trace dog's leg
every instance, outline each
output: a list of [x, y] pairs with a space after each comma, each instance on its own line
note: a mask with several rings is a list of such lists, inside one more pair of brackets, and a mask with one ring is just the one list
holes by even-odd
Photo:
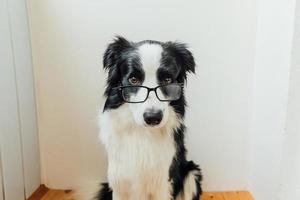
[[199, 200], [200, 195], [202, 194], [201, 183], [202, 178], [200, 169], [199, 169], [198, 165], [195, 164], [191, 161], [190, 160], [187, 164], [188, 172], [184, 180], [182, 191], [177, 195], [176, 200]]
[[113, 192], [111, 188], [109, 187], [108, 183], [104, 183], [103, 185], [102, 183], [100, 190], [97, 195], [95, 199], [96, 200], [112, 200], [113, 198]]
[[200, 186], [200, 176], [201, 178], [200, 171], [198, 170], [192, 170], [194, 171], [190, 171], [185, 180], [184, 185], [184, 200], [199, 200], [199, 197], [202, 192]]

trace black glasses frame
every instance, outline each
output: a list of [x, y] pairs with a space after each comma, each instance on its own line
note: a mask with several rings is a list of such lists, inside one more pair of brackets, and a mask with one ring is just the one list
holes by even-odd
[[[130, 103], [141, 103], [145, 102], [148, 98], [151, 91], [154, 91], [156, 96], [159, 101], [165, 102], [176, 101], [174, 100], [167, 100], [159, 98], [158, 94], [157, 93], [157, 89], [158, 89], [165, 86], [172, 85], [176, 85], [180, 86], [181, 90], [181, 94], [179, 98], [175, 100], [177, 100], [181, 97], [182, 93], [182, 88], [183, 90], [184, 84], [182, 83], [169, 83], [171, 84], [161, 85], [156, 86], [158, 87], [150, 88], [146, 86], [141, 85], [137, 86], [129, 85], [123, 86], [119, 86], [112, 89], [117, 89], [120, 93], [120, 94], [125, 102]], [[133, 101], [135, 102], [127, 101], [124, 97], [122, 90], [125, 88], [143, 88], [147, 89], [147, 94], [145, 100], [141, 101]]]

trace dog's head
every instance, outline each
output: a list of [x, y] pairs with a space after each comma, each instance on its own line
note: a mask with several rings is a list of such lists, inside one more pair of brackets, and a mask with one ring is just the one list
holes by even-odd
[[185, 44], [174, 42], [161, 42], [148, 40], [136, 43], [129, 41], [122, 37], [117, 37], [108, 47], [104, 55], [103, 62], [104, 68], [108, 70], [107, 87], [105, 93], [107, 99], [105, 105], [104, 110], [117, 108], [125, 103], [129, 103], [129, 107], [136, 123], [140, 125], [154, 127], [160, 127], [164, 125], [170, 115], [170, 111], [177, 113], [180, 117], [184, 117], [185, 107], [185, 103], [183, 85], [185, 83], [188, 72], [195, 72], [195, 63], [191, 52], [187, 49]]

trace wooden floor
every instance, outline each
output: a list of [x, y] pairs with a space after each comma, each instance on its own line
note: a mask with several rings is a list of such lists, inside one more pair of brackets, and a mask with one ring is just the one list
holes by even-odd
[[76, 200], [72, 197], [73, 195], [73, 193], [69, 191], [57, 190], [50, 190], [40, 199], [43, 200]]
[[249, 192], [213, 192], [215, 193], [209, 192], [205, 192], [200, 199], [203, 200], [254, 200]]
[[[213, 192], [215, 193], [209, 192], [207, 192], [202, 195], [201, 200], [254, 200], [248, 192]], [[76, 200], [72, 198], [72, 193], [71, 191], [55, 190], [50, 190], [40, 199], [35, 199], [38, 200]]]

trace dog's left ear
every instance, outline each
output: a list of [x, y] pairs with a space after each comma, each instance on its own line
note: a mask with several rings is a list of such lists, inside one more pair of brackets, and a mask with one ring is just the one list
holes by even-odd
[[179, 65], [181, 69], [179, 76], [180, 79], [186, 80], [186, 74], [189, 73], [195, 73], [195, 61], [193, 56], [190, 50], [188, 50], [188, 48], [186, 44], [177, 42], [169, 42], [165, 43], [165, 48], [175, 57], [177, 65]]

